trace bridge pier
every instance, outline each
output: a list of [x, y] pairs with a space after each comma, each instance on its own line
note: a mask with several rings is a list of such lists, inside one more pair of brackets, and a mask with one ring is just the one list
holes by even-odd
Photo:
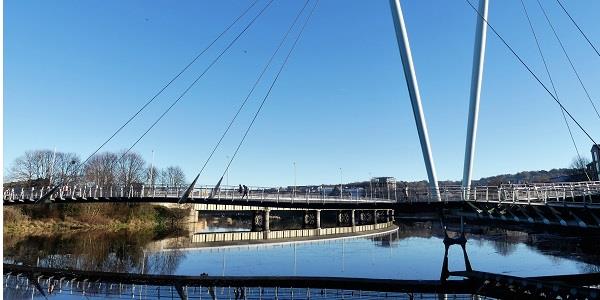
[[269, 223], [270, 215], [270, 209], [265, 207], [262, 211], [260, 210], [255, 211], [254, 214], [252, 227], [252, 231], [262, 231], [266, 232], [270, 231], [270, 221]]
[[263, 231], [268, 232], [270, 231], [270, 220], [269, 222], [270, 216], [270, 210], [269, 208], [265, 208], [264, 210], [263, 227]]
[[316, 214], [316, 224], [317, 234], [320, 235], [321, 235], [321, 209], [317, 209], [315, 210]]

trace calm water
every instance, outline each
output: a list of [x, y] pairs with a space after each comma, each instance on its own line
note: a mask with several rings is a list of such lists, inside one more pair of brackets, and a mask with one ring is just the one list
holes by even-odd
[[[224, 245], [192, 244], [188, 234], [133, 233], [125, 231], [114, 233], [93, 232], [69, 233], [58, 236], [16, 238], [4, 236], [4, 262], [31, 265], [88, 270], [163, 274], [198, 275], [205, 273], [212, 275], [281, 275], [326, 276], [407, 279], [439, 279], [444, 254], [443, 235], [438, 222], [407, 223], [399, 223], [399, 228], [382, 234], [343, 238], [329, 238], [313, 241], [280, 241], [276, 243]], [[600, 246], [596, 245], [599, 235], [588, 234], [584, 237], [550, 234], [541, 232], [531, 233], [467, 225], [468, 235], [467, 252], [474, 270], [522, 276], [536, 276], [591, 272], [600, 270]], [[230, 218], [210, 217], [199, 221], [194, 227], [197, 232], [247, 231], [249, 222], [245, 220], [234, 220]], [[464, 270], [463, 254], [459, 246], [452, 246], [449, 253], [450, 270]]]

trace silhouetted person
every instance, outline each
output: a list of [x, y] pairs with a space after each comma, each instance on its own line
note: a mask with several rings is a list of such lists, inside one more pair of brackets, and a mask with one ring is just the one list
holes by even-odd
[[241, 195], [243, 193], [243, 189], [241, 183], [238, 188], [238, 193]]
[[243, 193], [242, 200], [244, 197], [248, 198], [249, 189], [248, 188], [246, 185], [243, 185]]

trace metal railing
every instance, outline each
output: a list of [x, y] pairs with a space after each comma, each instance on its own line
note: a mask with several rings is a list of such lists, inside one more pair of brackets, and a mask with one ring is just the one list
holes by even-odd
[[[317, 202], [328, 203], [373, 203], [389, 203], [436, 202], [436, 191], [426, 188], [417, 189], [403, 188], [399, 189], [395, 188], [390, 192], [375, 196], [367, 191], [360, 192], [356, 189], [344, 189], [343, 195], [327, 193], [323, 188], [307, 188], [297, 189], [277, 187], [250, 187], [247, 195], [239, 191], [237, 186], [221, 186], [215, 190], [215, 186], [197, 186], [189, 195], [190, 199], [203, 199], [210, 198], [226, 201], [239, 201], [298, 202], [313, 203]], [[593, 204], [594, 195], [600, 195], [600, 181], [590, 181], [586, 182], [518, 184], [505, 184], [498, 186], [474, 186], [467, 190], [460, 186], [442, 186], [438, 189], [443, 202], [466, 201], [523, 204], [573, 204], [586, 205]], [[49, 198], [53, 200], [60, 199], [107, 199], [156, 198], [160, 199], [169, 198], [180, 198], [188, 186], [167, 186], [161, 185], [147, 186], [141, 185], [119, 186], [107, 186], [65, 185], [58, 190]], [[4, 201], [14, 202], [21, 201], [35, 201], [49, 191], [52, 187], [41, 187], [21, 188], [4, 188], [3, 195]]]
[[[258, 187], [249, 187], [247, 194], [240, 192], [236, 186], [221, 186], [217, 189], [213, 186], [198, 186], [189, 194], [189, 199], [203, 199], [210, 198], [224, 201], [244, 201], [287, 202], [291, 203], [298, 202], [313, 203], [317, 202], [328, 203], [346, 203], [377, 202], [394, 203], [396, 199], [372, 198], [347, 194], [341, 195], [329, 195], [321, 190], [312, 189], [294, 190], [288, 188]], [[170, 186], [158, 185], [147, 187], [143, 185], [117, 186], [102, 187], [96, 186], [72, 185], [62, 187], [50, 196], [51, 200], [62, 199], [83, 199], [88, 200], [92, 199], [123, 198], [127, 199], [138, 198], [151, 198], [162, 199], [167, 198], [180, 199], [188, 186]], [[51, 189], [51, 187], [13, 188], [4, 189], [3, 197], [4, 201], [23, 201], [27, 200], [34, 201], [40, 198]]]

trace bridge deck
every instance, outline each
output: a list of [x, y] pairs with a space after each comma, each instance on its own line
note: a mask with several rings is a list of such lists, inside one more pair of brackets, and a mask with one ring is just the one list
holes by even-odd
[[[345, 189], [342, 195], [331, 196], [316, 188], [303, 188], [296, 191], [282, 188], [252, 187], [248, 195], [240, 194], [235, 187], [222, 187], [202, 186], [194, 189], [185, 202], [192, 203], [246, 205], [265, 207], [290, 207], [307, 208], [320, 204], [325, 207], [375, 206], [379, 205], [389, 207], [396, 203], [411, 203], [438, 202], [433, 196], [438, 194], [427, 189], [419, 190], [393, 189], [374, 197], [357, 188], [351, 193]], [[515, 184], [496, 186], [475, 186], [468, 190], [458, 186], [442, 186], [439, 190], [442, 202], [455, 202], [466, 201], [504, 204], [584, 207], [600, 208], [600, 181], [590, 181], [590, 182], [522, 184]], [[156, 186], [149, 188], [142, 185], [132, 186], [126, 187], [74, 186], [63, 186], [49, 198], [49, 202], [154, 202], [177, 203], [183, 194], [185, 187]], [[5, 205], [34, 203], [49, 191], [51, 187], [42, 187], [20, 188], [4, 188], [3, 198]]]

